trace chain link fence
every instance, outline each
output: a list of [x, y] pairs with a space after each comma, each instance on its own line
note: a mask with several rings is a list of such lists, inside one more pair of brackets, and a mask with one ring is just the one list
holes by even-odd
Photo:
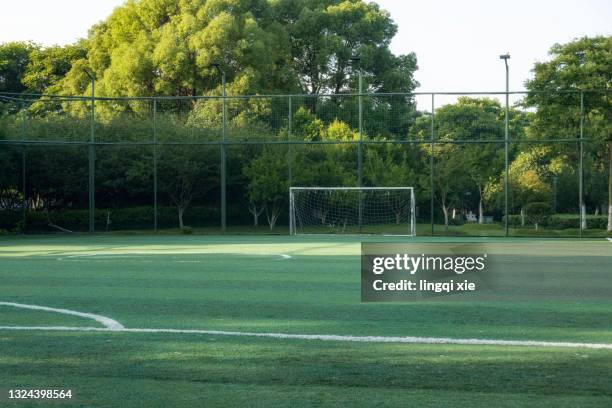
[[610, 189], [611, 134], [609, 91], [553, 91], [545, 93], [513, 92], [506, 121], [505, 93], [451, 93], [215, 96], [197, 97], [105, 98], [0, 95], [0, 230], [18, 233], [136, 231], [170, 231], [224, 233], [288, 233], [288, 194], [290, 186], [367, 186], [376, 187], [409, 186], [415, 188], [418, 235], [539, 236], [570, 237], [607, 236]]

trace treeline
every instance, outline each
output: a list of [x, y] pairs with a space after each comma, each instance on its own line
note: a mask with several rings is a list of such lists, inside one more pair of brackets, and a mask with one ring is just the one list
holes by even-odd
[[[95, 97], [179, 96], [183, 99], [96, 99], [94, 131], [96, 143], [119, 143], [96, 146], [96, 205], [109, 218], [120, 209], [151, 206], [154, 181], [157, 181], [159, 206], [176, 210], [176, 225], [185, 226], [193, 208], [219, 208], [220, 140], [224, 127], [227, 144], [228, 221], [260, 223], [263, 216], [271, 227], [285, 218], [288, 185], [356, 185], [359, 130], [359, 97], [347, 94], [358, 91], [358, 79], [361, 73], [364, 93], [396, 92], [400, 95], [362, 96], [363, 184], [375, 186], [416, 185], [420, 219], [429, 219], [429, 196], [435, 196], [434, 218], [447, 226], [457, 221], [456, 212], [473, 211], [481, 223], [487, 214], [500, 222], [504, 209], [504, 109], [495, 99], [464, 98], [435, 110], [433, 132], [436, 143], [431, 149], [431, 113], [417, 111], [411, 92], [418, 86], [413, 76], [417, 67], [415, 54], [394, 56], [388, 46], [397, 29], [387, 12], [375, 5], [356, 0], [291, 1], [237, 0], [144, 0], [125, 3], [105, 21], [91, 28], [88, 38], [68, 46], [43, 48], [31, 43], [0, 44], [0, 140], [87, 142], [90, 137], [90, 101], [51, 97], [23, 99], [26, 93], [91, 96], [90, 76], [95, 77]], [[529, 92], [510, 112], [509, 213], [520, 217], [521, 210], [549, 205], [549, 213], [579, 213], [579, 162], [582, 156], [584, 211], [590, 214], [612, 213], [612, 160], [610, 84], [612, 38], [595, 36], [551, 47], [551, 61], [535, 64], [534, 78], [525, 84]], [[87, 208], [87, 145], [53, 146], [26, 145], [25, 152], [27, 210], [50, 216], [60, 210]], [[21, 145], [1, 144], [0, 206], [6, 211], [19, 212], [23, 204], [21, 172], [24, 157]], [[227, 76], [226, 122], [224, 126], [221, 79], [214, 64], [218, 64]], [[266, 94], [294, 94], [293, 98], [262, 96]], [[321, 93], [332, 93], [338, 96], [317, 96]], [[612, 215], [606, 228], [612, 231]]]

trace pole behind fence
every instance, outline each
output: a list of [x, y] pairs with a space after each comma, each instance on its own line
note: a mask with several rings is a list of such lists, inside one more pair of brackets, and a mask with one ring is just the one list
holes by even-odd
[[[25, 233], [26, 229], [26, 210], [27, 206], [26, 183], [26, 147], [25, 143], [24, 143], [21, 150], [22, 166], [21, 176], [22, 180], [22, 207], [21, 211], [22, 219], [22, 233]], [[22, 122], [20, 127], [21, 139], [24, 142], [26, 141], [26, 122], [27, 114], [25, 110], [25, 106], [23, 102], [20, 102], [20, 107], [22, 114]]]
[[222, 232], [226, 233], [226, 137], [227, 115], [227, 111], [226, 78], [224, 70], [222, 76], [223, 101], [222, 106], [222, 130], [221, 153], [221, 222]]
[[88, 189], [89, 195], [88, 199], [89, 205], [89, 232], [92, 233], [95, 231], [95, 225], [94, 221], [95, 211], [95, 148], [94, 144], [95, 142], [95, 82], [93, 78], [91, 80], [91, 93], [92, 91], [91, 99], [90, 128], [88, 163]]
[[431, 235], [434, 236], [434, 142], [434, 133], [435, 99], [435, 94], [431, 93], [431, 121], [430, 136], [431, 144], [430, 167], [430, 213]]
[[156, 120], [157, 104], [157, 100], [153, 98], [153, 110], [152, 114], [153, 128], [153, 188], [154, 210], [154, 231], [157, 232], [158, 230], [158, 168], [158, 150], [157, 131]]
[[293, 162], [293, 146], [291, 142], [292, 140], [292, 118], [293, 114], [292, 109], [293, 109], [292, 104], [292, 98], [290, 95], [288, 98], [288, 143], [289, 141], [288, 150], [288, 184], [290, 188], [293, 184], [293, 176], [292, 172]]
[[[363, 74], [361, 68], [359, 70], [359, 80], [358, 113], [359, 125], [358, 160], [358, 186], [361, 187], [363, 186], [363, 94]], [[359, 231], [361, 232], [362, 228], [363, 218], [363, 197], [360, 189], [359, 196], [358, 211], [358, 215]]]
[[581, 91], [580, 96], [580, 128], [579, 151], [579, 211], [580, 215], [579, 220], [580, 220], [579, 231], [579, 237], [582, 238], [583, 232], [582, 232], [586, 222], [585, 218], [586, 216], [584, 207], [583, 184], [583, 148], [584, 126], [584, 93], [585, 92]]

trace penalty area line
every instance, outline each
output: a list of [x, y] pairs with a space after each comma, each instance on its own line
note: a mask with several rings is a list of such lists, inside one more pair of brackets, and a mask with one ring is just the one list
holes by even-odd
[[47, 331], [90, 332], [160, 333], [177, 334], [191, 334], [250, 337], [283, 339], [306, 340], [342, 342], [375, 343], [418, 344], [476, 345], [492, 346], [547, 347], [579, 348], [596, 349], [612, 349], [612, 344], [604, 343], [558, 342], [552, 341], [506, 340], [482, 339], [469, 339], [422, 337], [355, 336], [337, 335], [314, 335], [302, 334], [268, 333], [226, 331], [189, 329], [137, 328], [125, 328], [117, 329], [92, 327], [38, 326], [31, 327], [23, 326], [0, 326], [0, 330]]

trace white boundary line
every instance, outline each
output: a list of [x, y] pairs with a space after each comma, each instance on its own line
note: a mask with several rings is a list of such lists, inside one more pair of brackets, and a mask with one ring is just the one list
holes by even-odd
[[116, 321], [110, 318], [103, 316], [94, 314], [86, 313], [64, 309], [53, 308], [49, 307], [25, 304], [8, 302], [0, 302], [0, 306], [6, 306], [25, 309], [46, 311], [47, 312], [52, 312], [69, 315], [72, 315], [95, 320], [105, 326], [107, 330], [121, 330], [125, 329], [123, 325]]
[[302, 334], [268, 333], [225, 331], [189, 329], [191, 330], [150, 328], [127, 328], [117, 329], [90, 327], [40, 326], [29, 327], [20, 326], [0, 326], [0, 330], [47, 331], [90, 332], [111, 332], [146, 333], [194, 334], [269, 338], [343, 342], [376, 343], [419, 344], [479, 345], [496, 346], [515, 346], [579, 348], [596, 349], [612, 349], [612, 344], [602, 343], [588, 343], [541, 341], [503, 340], [483, 339], [461, 339], [451, 338], [417, 337], [354, 336], [332, 335], [312, 335]]
[[[98, 253], [68, 255], [57, 257], [56, 260], [61, 261], [72, 261], [87, 260], [87, 258], [93, 258], [100, 257], [105, 260], [109, 259], [126, 258], [131, 258], [135, 255], [188, 255], [192, 256], [203, 255], [207, 255], [210, 253], [202, 252], [203, 253], [195, 252], [172, 252], [167, 254], [147, 252], [132, 252], [128, 254], [113, 252], [96, 252]], [[277, 253], [267, 254], [263, 253], [256, 256], [264, 256], [279, 257], [284, 260], [292, 259], [292, 256], [287, 254], [275, 254]], [[196, 260], [194, 261], [176, 260], [173, 262], [184, 263], [200, 263], [201, 261]]]
[[404, 343], [474, 345], [513, 346], [560, 347], [598, 349], [612, 349], [612, 344], [602, 343], [557, 342], [549, 341], [507, 340], [479, 339], [469, 339], [422, 337], [409, 336], [405, 337], [391, 336], [364, 336], [330, 335], [293, 334], [283, 333], [267, 333], [211, 330], [184, 329], [142, 328], [127, 328], [115, 320], [99, 315], [49, 307], [9, 302], [0, 302], [0, 306], [6, 306], [32, 310], [39, 310], [77, 316], [92, 319], [104, 325], [104, 328], [92, 327], [40, 326], [0, 326], [0, 330], [74, 331], [113, 332], [144, 333], [204, 334], [209, 335], [259, 337], [283, 339], [312, 340], [344, 342], [379, 343]]

